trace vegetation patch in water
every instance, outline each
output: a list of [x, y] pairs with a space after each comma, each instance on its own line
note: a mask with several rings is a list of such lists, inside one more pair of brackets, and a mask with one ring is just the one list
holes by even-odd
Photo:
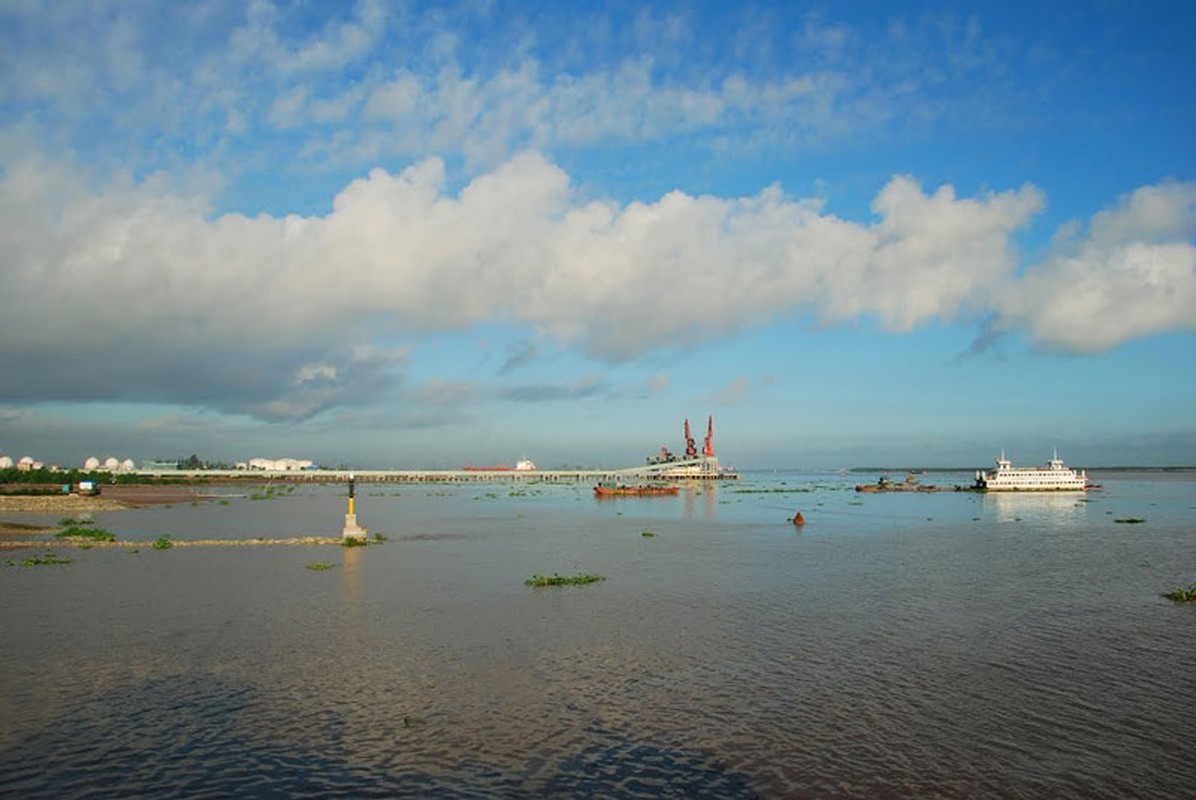
[[96, 526], [92, 523], [82, 522], [75, 520], [64, 520], [71, 523], [55, 534], [57, 538], [80, 538], [107, 542], [116, 540], [115, 534]]
[[163, 534], [152, 543], [152, 547], [157, 550], [164, 550], [172, 548], [174, 544], [170, 535], [166, 534]]
[[603, 576], [588, 574], [581, 574], [566, 576], [555, 574], [550, 576], [535, 574], [525, 581], [525, 585], [535, 588], [540, 588], [573, 585], [585, 585], [604, 580]]
[[655, 532], [648, 530], [644, 530], [641, 534], [642, 537], [647, 538], [651, 538], [656, 536]]
[[388, 537], [380, 533], [375, 533], [371, 535], [356, 537], [343, 537], [341, 540], [341, 545], [348, 548], [355, 547], [365, 547], [385, 543]]
[[1187, 603], [1196, 602], [1196, 583], [1186, 588], [1177, 588], [1163, 594], [1162, 597], [1178, 603]]
[[1146, 520], [1142, 518], [1130, 517], [1123, 518], [1118, 518], [1114, 520], [1116, 523], [1129, 524], [1137, 524], [1144, 523]]
[[333, 569], [335, 564], [314, 562], [306, 565], [306, 569], [313, 571], [325, 571]]
[[5, 562], [7, 566], [15, 566], [26, 567], [70, 564], [72, 560], [60, 557], [50, 551], [46, 551], [45, 555], [38, 556], [34, 556], [18, 561], [14, 559], [9, 559]]

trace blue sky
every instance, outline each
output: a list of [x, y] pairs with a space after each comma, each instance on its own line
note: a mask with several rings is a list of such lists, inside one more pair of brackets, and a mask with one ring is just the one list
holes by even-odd
[[125, 2], [0, 4], [0, 454], [73, 466], [87, 457], [244, 459], [283, 456], [364, 467], [439, 467], [533, 459], [541, 466], [631, 466], [663, 445], [681, 449], [683, 418], [699, 429], [714, 415], [717, 454], [740, 468], [985, 465], [1002, 446], [1018, 464], [1042, 462], [1054, 447], [1073, 465], [1196, 464], [1196, 58], [1188, 40], [1196, 12], [1184, 2], [932, 3], [464, 3]]

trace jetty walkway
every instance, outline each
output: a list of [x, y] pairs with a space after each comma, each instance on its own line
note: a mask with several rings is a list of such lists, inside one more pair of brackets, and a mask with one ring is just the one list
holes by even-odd
[[672, 476], [666, 476], [648, 468], [634, 467], [618, 469], [592, 470], [363, 470], [355, 469], [307, 470], [136, 470], [133, 474], [156, 479], [179, 479], [211, 482], [224, 481], [275, 481], [291, 483], [346, 483], [351, 477], [358, 483], [476, 483], [499, 482], [542, 483], [591, 483], [600, 481], [695, 480], [712, 480], [733, 479], [732, 474]]

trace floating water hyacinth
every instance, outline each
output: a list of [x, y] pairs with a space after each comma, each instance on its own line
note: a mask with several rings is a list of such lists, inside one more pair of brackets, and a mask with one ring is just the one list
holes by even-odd
[[523, 583], [528, 586], [538, 588], [572, 585], [584, 585], [604, 580], [603, 576], [588, 574], [582, 574], [567, 576], [556, 574], [549, 576], [535, 574]]
[[91, 523], [75, 520], [64, 520], [65, 527], [54, 535], [58, 538], [83, 538], [98, 541], [114, 541], [116, 537], [113, 533], [95, 526]]
[[46, 551], [45, 555], [39, 556], [36, 555], [19, 561], [12, 559], [6, 561], [6, 566], [18, 566], [23, 567], [38, 566], [61, 565], [69, 564], [73, 560], [60, 557], [50, 551]]
[[1161, 596], [1174, 602], [1181, 602], [1185, 603], [1192, 602], [1196, 602], [1196, 583], [1186, 588], [1176, 588], [1164, 594]]

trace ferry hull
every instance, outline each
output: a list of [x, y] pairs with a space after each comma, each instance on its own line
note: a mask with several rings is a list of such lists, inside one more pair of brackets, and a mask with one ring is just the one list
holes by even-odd
[[988, 472], [980, 471], [976, 473], [974, 489], [981, 492], [1085, 492], [1090, 486], [1085, 470], [1067, 469], [1056, 453], [1044, 468], [1014, 468], [1003, 452], [996, 460], [997, 468]]

